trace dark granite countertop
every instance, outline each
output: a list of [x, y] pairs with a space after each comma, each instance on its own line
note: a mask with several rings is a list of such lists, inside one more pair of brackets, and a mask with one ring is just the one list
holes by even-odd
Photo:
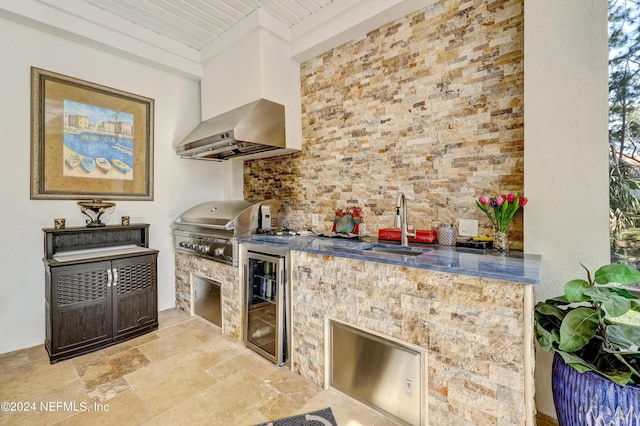
[[402, 247], [385, 241], [378, 242], [375, 238], [350, 239], [325, 237], [314, 235], [257, 235], [239, 238], [238, 242], [268, 247], [342, 257], [457, 274], [528, 284], [540, 284], [541, 256], [512, 250], [507, 254], [497, 253], [490, 249], [486, 250], [460, 248], [435, 245], [411, 245], [417, 249], [426, 251], [418, 256], [365, 250], [377, 244], [385, 246]]

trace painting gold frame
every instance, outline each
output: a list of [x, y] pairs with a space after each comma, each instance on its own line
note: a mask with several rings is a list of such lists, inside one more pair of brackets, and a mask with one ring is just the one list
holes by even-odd
[[149, 98], [41, 69], [31, 67], [31, 199], [96, 199], [153, 200], [153, 150], [154, 100]]

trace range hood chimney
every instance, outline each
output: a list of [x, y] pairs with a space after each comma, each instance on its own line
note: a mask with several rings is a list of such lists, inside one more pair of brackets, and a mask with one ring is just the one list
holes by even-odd
[[264, 99], [260, 99], [251, 103], [200, 123], [176, 148], [176, 153], [183, 158], [219, 161], [234, 158], [239, 158], [251, 155], [285, 148], [285, 113], [283, 105]]

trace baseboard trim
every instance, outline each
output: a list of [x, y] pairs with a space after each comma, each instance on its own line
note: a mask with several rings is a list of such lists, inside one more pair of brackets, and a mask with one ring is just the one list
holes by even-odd
[[557, 420], [556, 419], [541, 413], [537, 413], [536, 418], [537, 422], [537, 426], [559, 426], [559, 424]]

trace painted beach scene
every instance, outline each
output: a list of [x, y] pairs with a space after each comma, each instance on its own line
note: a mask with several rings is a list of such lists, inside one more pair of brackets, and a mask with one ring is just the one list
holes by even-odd
[[64, 100], [63, 123], [64, 121], [63, 175], [70, 177], [85, 177], [105, 179], [133, 180], [134, 167], [133, 156], [134, 141], [133, 136], [134, 118], [132, 114], [68, 100]]

